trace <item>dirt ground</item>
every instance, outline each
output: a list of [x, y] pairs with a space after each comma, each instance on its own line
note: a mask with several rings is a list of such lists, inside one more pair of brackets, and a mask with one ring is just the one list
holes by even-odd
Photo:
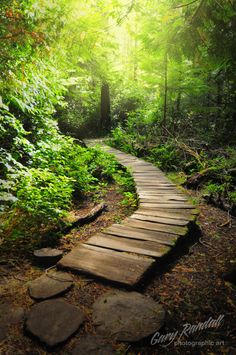
[[[203, 203], [200, 207], [199, 223], [202, 233], [200, 240], [187, 247], [183, 246], [182, 254], [175, 260], [171, 259], [162, 274], [157, 270], [152, 275], [148, 283], [139, 290], [164, 306], [167, 314], [166, 323], [161, 335], [177, 332], [176, 337], [172, 343], [160, 342], [157, 336], [154, 340], [150, 338], [138, 344], [112, 344], [118, 354], [204, 354], [236, 354], [236, 290], [233, 285], [223, 280], [224, 273], [236, 265], [236, 223], [235, 219], [229, 222], [227, 213]], [[82, 328], [65, 344], [50, 351], [36, 340], [26, 335], [22, 324], [13, 326], [9, 329], [7, 338], [0, 342], [0, 355], [43, 355], [47, 354], [60, 355], [69, 354], [79, 339], [88, 333], [95, 333], [91, 318], [91, 306], [99, 296], [113, 288], [100, 282], [95, 282], [91, 277], [74, 275], [74, 286], [71, 291], [64, 295], [64, 299], [82, 309], [86, 316], [86, 320]], [[28, 283], [44, 273], [44, 270], [32, 265], [32, 260], [27, 257], [19, 259], [15, 253], [15, 260], [13, 255], [1, 255], [1, 260], [6, 260], [0, 264], [0, 303], [7, 302], [14, 305], [23, 307], [27, 311], [34, 302], [28, 295]], [[104, 213], [94, 222], [70, 233], [62, 238], [59, 247], [66, 251], [102, 229], [132, 213], [132, 208], [121, 205], [122, 195], [114, 185], [105, 194], [104, 199], [108, 205], [108, 211]], [[219, 327], [209, 328], [192, 332], [188, 337], [181, 334], [185, 324], [196, 325], [200, 322], [205, 322], [211, 318], [216, 319], [221, 316], [222, 321]], [[85, 202], [81, 214], [85, 213], [92, 208], [93, 202]], [[183, 342], [179, 345], [175, 345], [177, 340]]]

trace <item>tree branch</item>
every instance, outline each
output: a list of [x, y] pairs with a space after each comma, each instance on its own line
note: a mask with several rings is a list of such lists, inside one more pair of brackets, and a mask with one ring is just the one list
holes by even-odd
[[194, 3], [200, 1], [198, 0], [194, 0], [186, 4], [180, 5], [178, 5], [172, 8], [175, 9], [185, 7], [190, 5]]
[[117, 24], [120, 25], [123, 21], [130, 13], [132, 10], [135, 4], [135, 0], [132, 0], [130, 5], [125, 14], [122, 16], [117, 20]]
[[198, 15], [198, 14], [200, 11], [205, 2], [205, 0], [201, 0], [201, 1], [194, 14], [192, 17], [191, 21], [189, 22], [193, 22]]

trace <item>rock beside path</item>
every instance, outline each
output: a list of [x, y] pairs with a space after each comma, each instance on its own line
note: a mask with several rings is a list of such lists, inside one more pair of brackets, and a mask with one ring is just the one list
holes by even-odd
[[115, 355], [116, 353], [113, 349], [111, 345], [106, 342], [106, 340], [98, 336], [94, 335], [87, 335], [78, 341], [73, 350], [72, 355]]
[[1, 304], [0, 305], [0, 341], [2, 341], [7, 335], [9, 326], [23, 322], [25, 313], [23, 308], [21, 307], [16, 307], [11, 304], [7, 303], [3, 303]]
[[43, 248], [34, 251], [34, 258], [36, 263], [41, 266], [47, 266], [47, 267], [55, 265], [62, 257], [63, 256], [63, 252], [62, 251], [58, 249], [48, 248]]
[[96, 301], [93, 306], [93, 320], [95, 324], [97, 333], [108, 338], [113, 338], [119, 341], [127, 341], [134, 342], [143, 339], [159, 330], [164, 325], [165, 313], [163, 307], [151, 299], [144, 296], [136, 292], [113, 291], [101, 296]]
[[54, 297], [62, 294], [69, 290], [72, 287], [73, 283], [73, 278], [70, 274], [63, 272], [58, 271], [54, 271], [43, 275], [31, 282], [30, 281], [29, 288], [29, 293], [31, 297], [37, 300], [42, 300]]
[[67, 303], [61, 299], [56, 299], [54, 300], [50, 300], [44, 301], [34, 305], [29, 312], [27, 316], [26, 323], [26, 330], [38, 338], [42, 342], [46, 344], [47, 346], [52, 347], [67, 340], [70, 336], [76, 332], [84, 321], [84, 315], [82, 311], [78, 308], [71, 304]]

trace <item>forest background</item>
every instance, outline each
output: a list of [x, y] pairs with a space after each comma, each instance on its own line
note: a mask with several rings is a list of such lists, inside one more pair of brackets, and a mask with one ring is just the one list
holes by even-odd
[[0, 6], [0, 191], [2, 230], [17, 238], [20, 231], [13, 225], [31, 220], [36, 225], [40, 226], [44, 223], [57, 223], [71, 208], [75, 199], [81, 199], [88, 194], [92, 195], [111, 179], [118, 181], [129, 189], [132, 183], [116, 162], [100, 150], [86, 148], [81, 141], [85, 138], [107, 136], [111, 145], [148, 160], [167, 172], [177, 181], [188, 187], [202, 189], [204, 198], [231, 213], [236, 214], [236, 146], [236, 84], [235, 77], [236, 3], [231, 0], [164, 0], [160, 1], [142, 0], [78, 0], [2, 0]]

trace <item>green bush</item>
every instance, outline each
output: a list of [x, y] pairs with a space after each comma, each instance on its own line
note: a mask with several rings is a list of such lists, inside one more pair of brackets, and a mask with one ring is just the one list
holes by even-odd
[[174, 145], [168, 144], [164, 144], [166, 145], [160, 145], [156, 147], [151, 149], [150, 154], [150, 161], [151, 161], [160, 168], [167, 171], [176, 170], [179, 165], [180, 165], [181, 159], [179, 151], [176, 149]]
[[71, 205], [72, 199], [73, 185], [74, 181], [70, 178], [65, 176], [59, 176], [45, 169], [36, 169], [32, 168], [23, 174], [22, 175], [16, 187], [15, 186], [17, 200], [13, 206], [40, 220], [43, 218], [45, 220], [54, 220], [65, 215], [66, 212]]

